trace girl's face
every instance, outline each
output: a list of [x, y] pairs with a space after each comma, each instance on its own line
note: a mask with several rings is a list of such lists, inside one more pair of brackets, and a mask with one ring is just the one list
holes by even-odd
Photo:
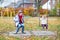
[[43, 17], [46, 18], [46, 16]]
[[45, 19], [46, 17], [47, 16], [43, 16], [41, 17]]

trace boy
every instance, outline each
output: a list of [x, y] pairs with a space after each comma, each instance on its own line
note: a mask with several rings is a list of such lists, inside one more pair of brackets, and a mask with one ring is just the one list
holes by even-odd
[[22, 33], [25, 34], [24, 31], [24, 23], [23, 14], [21, 10], [20, 10], [16, 16], [15, 15], [14, 20], [16, 24], [17, 29], [16, 30], [16, 35], [21, 27], [22, 29]]

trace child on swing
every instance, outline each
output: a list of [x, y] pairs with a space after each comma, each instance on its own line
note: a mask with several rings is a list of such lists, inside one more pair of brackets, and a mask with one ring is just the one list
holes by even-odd
[[44, 29], [45, 27], [47, 31], [48, 27], [48, 20], [46, 15], [42, 15], [40, 19], [41, 23], [41, 25], [44, 31]]

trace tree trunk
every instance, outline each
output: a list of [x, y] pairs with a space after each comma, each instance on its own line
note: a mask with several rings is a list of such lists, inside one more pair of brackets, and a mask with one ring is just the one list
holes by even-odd
[[60, 16], [60, 9], [58, 7], [57, 11], [57, 15]]

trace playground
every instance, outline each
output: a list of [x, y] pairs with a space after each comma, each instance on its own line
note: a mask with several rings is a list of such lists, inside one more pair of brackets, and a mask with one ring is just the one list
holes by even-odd
[[[18, 34], [14, 34], [15, 31], [15, 28], [16, 28], [14, 24], [14, 22], [12, 17], [4, 17], [4, 18], [0, 18], [0, 31], [1, 33], [0, 33], [0, 36], [1, 38], [0, 38], [1, 40], [3, 39], [3, 40], [7, 40], [8, 39], [8, 40], [16, 40], [17, 39], [17, 40], [20, 40], [21, 39], [21, 40], [40, 40], [40, 39], [42, 40], [43, 39], [43, 40], [50, 40], [51, 39], [51, 40], [55, 40], [57, 36], [59, 40], [59, 36], [60, 34], [59, 33], [60, 31], [59, 30], [60, 30], [60, 27], [59, 26], [60, 26], [60, 23], [59, 22], [60, 22], [60, 17], [49, 17], [48, 23], [49, 23], [48, 31], [43, 31], [41, 26], [39, 26], [39, 21], [38, 21], [39, 20], [38, 17], [26, 17], [24, 19], [25, 20], [25, 31], [27, 31], [26, 34], [21, 34], [21, 32], [18, 33]], [[58, 32], [58, 35], [57, 35], [57, 32]], [[9, 21], [8, 23], [7, 21]], [[40, 32], [39, 34], [38, 32]], [[20, 30], [20, 31], [22, 31]], [[36, 31], [34, 32], [34, 31]], [[33, 35], [33, 34], [35, 34]], [[32, 33], [32, 34], [31, 33]], [[2, 37], [1, 36], [2, 36]]]
[[[60, 1], [58, 0], [10, 0], [12, 1], [8, 0], [0, 0], [0, 40], [60, 40]], [[24, 30], [25, 34], [21, 33], [22, 29], [21, 31], [21, 28], [17, 34], [15, 34], [16, 32], [16, 28], [17, 28], [13, 19], [18, 13], [19, 15], [19, 11], [21, 10], [23, 15], [24, 15], [24, 23], [23, 21], [24, 25]], [[43, 23], [45, 22], [46, 22], [46, 23], [48, 27], [49, 28], [44, 28], [43, 30], [42, 24]], [[46, 16], [47, 20], [44, 19], [44, 16]], [[45, 21], [44, 22], [41, 23], [41, 21]], [[21, 23], [20, 19], [19, 21], [18, 19], [19, 22], [20, 20], [19, 24], [20, 24], [20, 21]], [[43, 20], [40, 19], [43, 18]]]

